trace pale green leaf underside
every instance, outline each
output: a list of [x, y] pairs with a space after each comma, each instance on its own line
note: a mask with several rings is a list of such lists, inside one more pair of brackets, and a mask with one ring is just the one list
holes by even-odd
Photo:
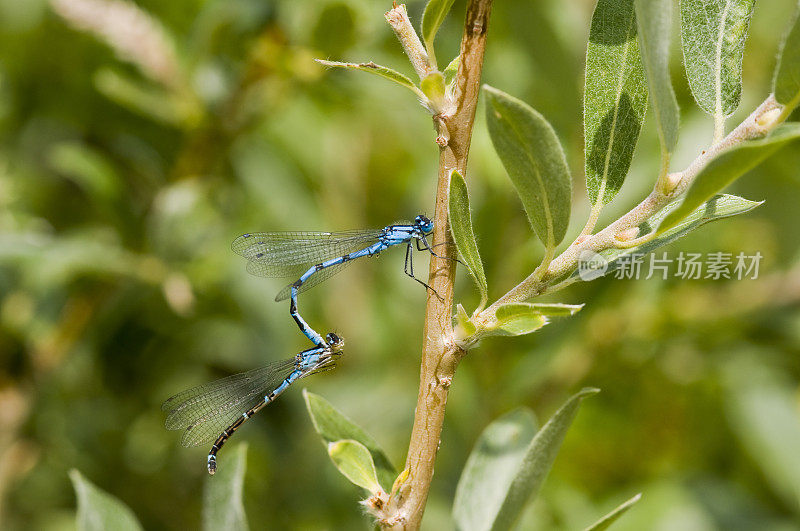
[[755, 0], [681, 0], [681, 31], [685, 68], [693, 96], [700, 107], [709, 114], [722, 117], [730, 115], [738, 107], [741, 95], [742, 61], [748, 28]]
[[205, 483], [203, 502], [203, 529], [208, 531], [223, 529], [234, 531], [245, 531], [249, 528], [243, 504], [243, 486], [246, 469], [247, 444], [239, 444], [234, 448], [227, 449], [221, 454], [218, 470], [214, 476], [208, 476]]
[[68, 473], [77, 497], [77, 511], [76, 526], [79, 531], [103, 531], [107, 529], [112, 529], [122, 531], [138, 531], [143, 529], [131, 509], [115, 497], [103, 491], [89, 481], [78, 471], [74, 469]]
[[483, 334], [487, 336], [492, 335], [519, 336], [534, 332], [548, 324], [549, 320], [545, 315], [532, 305], [528, 303], [509, 303], [499, 306], [495, 312], [496, 322], [495, 326], [487, 329]]
[[534, 231], [550, 250], [561, 242], [568, 227], [571, 202], [571, 179], [562, 147], [553, 129], [544, 117], [525, 103], [494, 88], [484, 85], [487, 104], [486, 111], [489, 132], [495, 149], [519, 195]]
[[510, 529], [516, 521], [526, 505], [538, 492], [552, 466], [566, 434], [576, 414], [583, 398], [600, 391], [596, 389], [585, 388], [570, 398], [536, 434], [527, 448], [515, 476], [506, 492], [505, 497], [491, 528], [496, 530], [505, 529]]
[[[708, 201], [682, 220], [675, 226], [643, 244], [627, 249], [608, 249], [598, 253], [601, 258], [607, 262], [607, 268], [599, 274], [595, 278], [609, 274], [617, 270], [629, 257], [642, 257], [658, 248], [668, 244], [676, 240], [707, 223], [747, 212], [763, 203], [748, 200], [734, 195], [720, 194]], [[650, 233], [661, 224], [663, 219], [681, 205], [679, 200], [668, 205], [647, 221], [639, 226], [639, 235], [645, 235]], [[566, 281], [570, 282], [584, 280], [580, 275], [580, 271], [574, 271]]]
[[451, 8], [454, 0], [429, 0], [424, 11], [422, 21], [422, 38], [429, 56], [431, 58], [435, 57], [433, 45], [435, 37], [440, 27]]
[[594, 524], [586, 528], [586, 531], [603, 531], [607, 529], [626, 512], [636, 503], [641, 499], [641, 494], [637, 494], [617, 507], [612, 511], [603, 517]]
[[578, 305], [561, 303], [517, 303], [520, 304], [529, 304], [536, 311], [547, 317], [558, 317], [571, 316], [581, 310], [585, 306], [582, 304]]
[[679, 109], [673, 89], [669, 71], [669, 49], [672, 24], [672, 0], [635, 0], [639, 37], [644, 65], [647, 76], [650, 98], [656, 120], [663, 155], [671, 154], [677, 142], [679, 126]]
[[471, 220], [469, 198], [466, 183], [463, 177], [457, 170], [452, 170], [450, 177], [448, 197], [450, 226], [453, 238], [459, 253], [469, 269], [481, 294], [481, 301], [479, 307], [483, 307], [488, 299], [488, 288], [486, 278], [473, 229]]
[[560, 317], [573, 315], [582, 309], [583, 305], [575, 305], [556, 303], [537, 303], [515, 302], [500, 305], [495, 312], [496, 320], [493, 325], [482, 330], [481, 335], [486, 336], [497, 335], [514, 336], [528, 334], [538, 330], [549, 323], [551, 317]]
[[443, 72], [446, 86], [449, 88], [455, 79], [458, 69], [460, 61], [460, 57], [458, 54], [447, 66]]
[[357, 441], [366, 447], [370, 452], [377, 471], [378, 480], [381, 485], [392, 485], [397, 473], [384, 452], [375, 440], [362, 429], [337, 410], [321, 396], [303, 390], [304, 399], [313, 424], [315, 429], [326, 444], [343, 440], [351, 439]]
[[701, 170], [686, 193], [682, 204], [668, 215], [658, 228], [659, 234], [674, 227], [685, 217], [713, 196], [788, 143], [800, 137], [800, 123], [787, 123], [777, 127], [767, 138], [745, 142], [721, 153]]
[[362, 71], [377, 75], [394, 82], [412, 91], [418, 97], [424, 100], [424, 95], [420, 89], [406, 76], [390, 68], [372, 62], [358, 63], [352, 63], [322, 60], [317, 58], [315, 61], [320, 64], [327, 67], [351, 69]]
[[379, 484], [375, 466], [369, 450], [361, 443], [351, 439], [328, 443], [328, 453], [331, 459], [341, 474], [354, 484], [374, 493], [384, 490]]
[[773, 91], [778, 102], [791, 108], [796, 107], [800, 102], [800, 5], [798, 5], [790, 29], [783, 42], [775, 72], [773, 84]]
[[465, 465], [458, 483], [453, 506], [453, 518], [459, 531], [481, 531], [491, 529], [512, 482], [524, 458], [527, 448], [537, 432], [538, 426], [534, 415], [528, 408], [518, 408], [495, 420], [484, 429], [477, 441]]
[[644, 70], [641, 59], [634, 11], [633, 0], [599, 0], [593, 15], [587, 52], [584, 99], [584, 130], [585, 166], [588, 194], [592, 204], [610, 202], [620, 189], [628, 171], [645, 115], [648, 96]]
[[440, 110], [444, 104], [445, 90], [445, 80], [443, 74], [440, 72], [434, 72], [422, 79], [420, 84], [420, 88], [429, 101], [433, 109]]

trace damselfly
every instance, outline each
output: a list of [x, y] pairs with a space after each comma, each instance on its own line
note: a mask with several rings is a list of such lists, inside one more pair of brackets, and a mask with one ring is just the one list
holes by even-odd
[[297, 295], [331, 277], [353, 260], [365, 256], [374, 256], [393, 245], [406, 244], [405, 273], [428, 289], [429, 285], [414, 276], [413, 265], [412, 241], [416, 242], [417, 250], [426, 250], [438, 257], [425, 238], [433, 229], [433, 221], [420, 214], [412, 223], [398, 223], [379, 229], [354, 230], [338, 232], [264, 232], [243, 234], [234, 240], [232, 250], [248, 259], [247, 271], [255, 275], [266, 277], [289, 277], [302, 273], [296, 281], [283, 288], [275, 298], [276, 302], [290, 297], [290, 313], [304, 335], [317, 345], [324, 346], [324, 341], [320, 334], [313, 330], [300, 315], [297, 308]]
[[335, 358], [340, 356], [345, 342], [334, 333], [328, 333], [325, 344], [301, 352], [289, 359], [272, 363], [264, 367], [231, 376], [181, 392], [165, 401], [161, 409], [167, 412], [165, 427], [171, 430], [185, 430], [180, 442], [187, 447], [213, 442], [207, 460], [208, 473], [213, 475], [216, 470], [216, 456], [224, 444], [243, 423], [274, 400], [294, 382], [309, 375], [331, 369], [335, 364]]

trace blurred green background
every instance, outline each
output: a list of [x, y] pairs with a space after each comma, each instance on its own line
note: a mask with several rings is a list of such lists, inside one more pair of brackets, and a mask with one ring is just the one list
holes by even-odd
[[[137, 3], [158, 25], [120, 3], [106, 12], [87, 0], [57, 0], [60, 17], [45, 0], [0, 0], [0, 528], [64, 530], [74, 526], [75, 498], [66, 472], [73, 467], [130, 506], [147, 529], [189, 529], [199, 527], [207, 448], [182, 449], [178, 433], [164, 431], [160, 402], [183, 388], [286, 357], [308, 346], [274, 295], [284, 281], [252, 277], [228, 247], [235, 235], [254, 230], [331, 230], [377, 226], [433, 210], [437, 156], [431, 121], [407, 92], [370, 75], [324, 70], [311, 59], [370, 60], [412, 73], [383, 17], [388, 1], [142, 0]], [[548, 300], [587, 304], [583, 311], [524, 338], [487, 340], [462, 363], [453, 386], [425, 526], [445, 530], [459, 472], [479, 433], [492, 419], [520, 405], [532, 407], [543, 420], [582, 385], [604, 391], [584, 403], [540, 498], [527, 511], [521, 528], [577, 529], [640, 490], [645, 496], [616, 529], [800, 529], [800, 233], [796, 230], [800, 185], [800, 152], [790, 147], [737, 183], [733, 192], [766, 203], [750, 214], [705, 227], [668, 248], [669, 253], [721, 251], [765, 255], [757, 281], [601, 280], [573, 286]], [[253, 529], [368, 529], [356, 501], [362, 492], [335, 472], [305, 412], [300, 387], [321, 394], [371, 433], [401, 469], [414, 411], [425, 292], [401, 273], [402, 251], [354, 266], [301, 299], [303, 314], [319, 331], [335, 330], [347, 339], [346, 355], [336, 370], [304, 381], [244, 427], [233, 440], [250, 442], [244, 504]], [[550, 120], [565, 146], [576, 182], [572, 234], [580, 232], [588, 212], [582, 169], [582, 68], [593, 2], [586, 0], [510, 0], [494, 5], [483, 80], [531, 103]], [[480, 105], [468, 171], [474, 220], [493, 297], [501, 295], [536, 267], [541, 250], [488, 139]], [[758, 3], [744, 60], [744, 97], [734, 125], [767, 95], [778, 42], [796, 1]], [[683, 122], [674, 169], [684, 168], [711, 140], [713, 122], [692, 103], [675, 41], [672, 70]], [[646, 125], [624, 190], [600, 219], [608, 222], [646, 195], [657, 173], [659, 149], [652, 125]], [[465, 2], [458, 1], [437, 40], [441, 63], [457, 52]], [[456, 295], [470, 312], [479, 299], [461, 270]], [[413, 1], [408, 10], [417, 24], [425, 3]]]

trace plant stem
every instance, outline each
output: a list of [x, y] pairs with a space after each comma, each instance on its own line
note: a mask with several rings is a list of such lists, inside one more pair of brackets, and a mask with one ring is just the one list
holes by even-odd
[[[591, 237], [570, 246], [551, 262], [547, 272], [542, 276], [535, 272], [483, 311], [484, 319], [491, 319], [498, 306], [504, 303], [523, 301], [554, 289], [548, 289], [547, 283], [562, 276], [574, 268], [581, 254], [586, 251], [598, 252], [605, 249], [617, 246], [616, 235], [626, 230], [636, 227], [651, 217], [688, 189], [691, 184], [702, 168], [722, 151], [747, 140], [762, 136], [779, 124], [780, 120], [768, 120], [762, 124], [762, 117], [781, 107], [771, 94], [757, 109], [723, 139], [710, 147], [700, 155], [684, 171], [668, 175], [668, 182], [675, 183], [670, 192], [666, 193], [660, 179], [649, 196], [627, 213]], [[564, 287], [569, 283], [558, 285]]]
[[435, 121], [440, 129], [445, 126], [446, 131], [439, 131], [440, 138], [446, 132], [449, 136], [446, 145], [440, 147], [437, 194], [435, 207], [433, 241], [438, 253], [446, 259], [431, 257], [428, 282], [441, 298], [429, 292], [426, 307], [418, 399], [406, 463], [407, 479], [400, 488], [393, 516], [383, 521], [382, 525], [393, 528], [416, 529], [420, 527], [434, 470], [434, 464], [440, 440], [449, 388], [458, 363], [465, 352], [452, 344], [452, 320], [453, 288], [456, 263], [453, 259], [455, 250], [449, 228], [447, 191], [450, 171], [456, 168], [465, 176], [468, 155], [479, 92], [488, 23], [493, 0], [469, 0], [460, 51], [460, 61], [455, 90], [455, 110]]

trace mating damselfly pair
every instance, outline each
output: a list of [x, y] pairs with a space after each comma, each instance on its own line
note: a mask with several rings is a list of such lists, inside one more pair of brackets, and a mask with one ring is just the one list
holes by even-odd
[[166, 428], [184, 431], [181, 442], [185, 447], [213, 442], [207, 460], [208, 472], [213, 475], [216, 470], [216, 456], [222, 446], [245, 421], [275, 399], [296, 381], [312, 374], [332, 368], [336, 357], [342, 354], [344, 341], [332, 332], [324, 338], [303, 319], [298, 310], [297, 295], [331, 277], [357, 258], [376, 255], [392, 246], [406, 244], [405, 273], [428, 289], [429, 285], [414, 276], [412, 242], [416, 242], [417, 250], [425, 250], [438, 257], [425, 237], [433, 230], [433, 222], [421, 214], [411, 223], [398, 223], [379, 229], [355, 230], [339, 232], [264, 232], [243, 234], [232, 243], [232, 250], [248, 259], [247, 270], [254, 275], [266, 277], [292, 277], [299, 274], [297, 280], [283, 288], [275, 298], [276, 302], [290, 298], [290, 314], [304, 335], [315, 345], [287, 360], [275, 362], [267, 366], [231, 376], [181, 392], [167, 400], [161, 408], [167, 412]]

